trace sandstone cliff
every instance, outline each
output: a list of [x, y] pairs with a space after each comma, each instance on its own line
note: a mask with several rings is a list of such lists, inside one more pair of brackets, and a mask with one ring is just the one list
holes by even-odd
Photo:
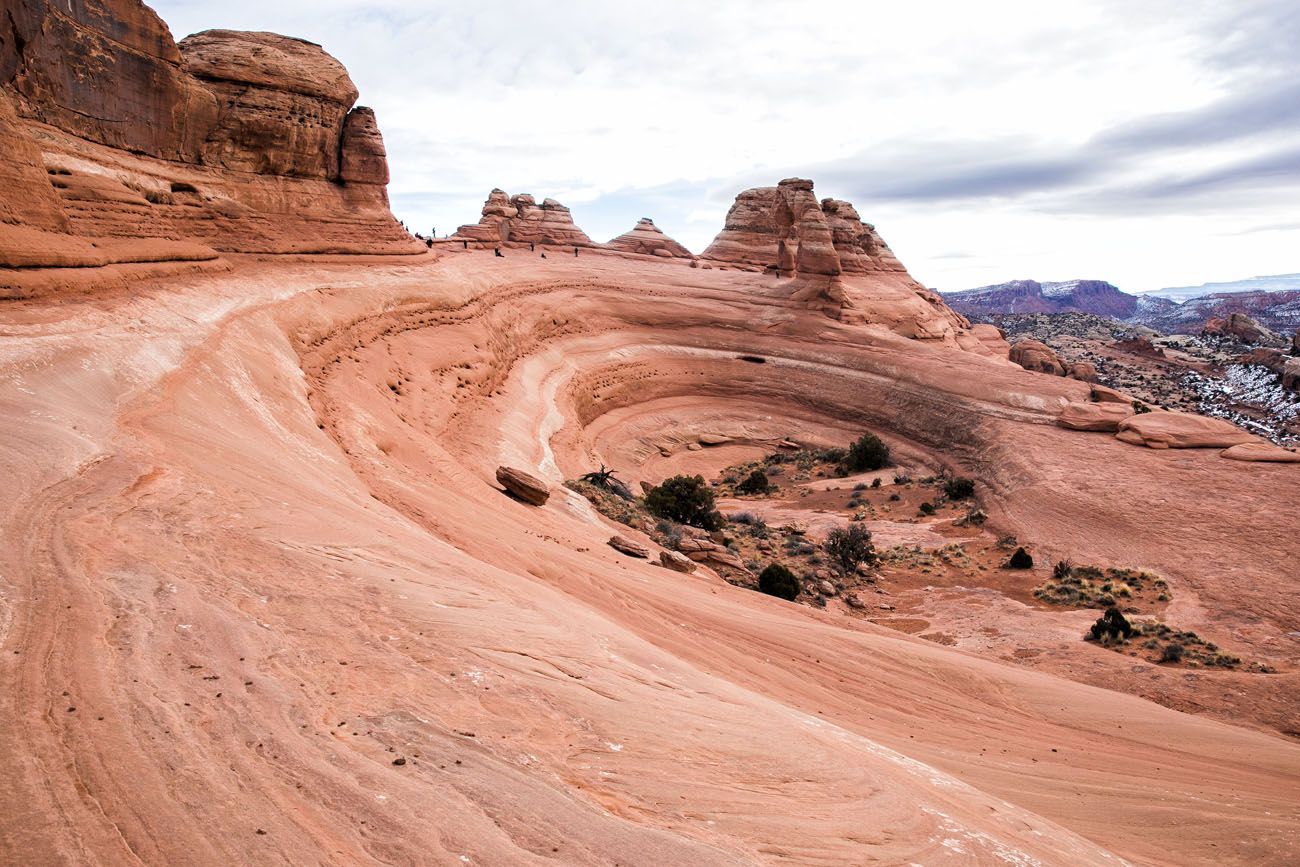
[[384, 146], [371, 110], [353, 107], [358, 94], [345, 69], [318, 45], [272, 34], [209, 31], [176, 43], [162, 20], [139, 0], [79, 0], [65, 5], [42, 0], [11, 0], [0, 19], [0, 138], [7, 158], [0, 174], [0, 297], [59, 287], [48, 275], [12, 272], [7, 269], [213, 259], [218, 251], [281, 253], [338, 252], [397, 253], [420, 249], [389, 213], [385, 187], [388, 177]]

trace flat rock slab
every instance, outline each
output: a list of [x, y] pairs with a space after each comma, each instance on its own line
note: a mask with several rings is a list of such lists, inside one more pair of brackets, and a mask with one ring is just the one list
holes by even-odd
[[1244, 443], [1260, 442], [1257, 437], [1226, 421], [1207, 417], [1161, 410], [1133, 415], [1121, 422], [1116, 438], [1129, 443], [1158, 449], [1171, 448], [1225, 448]]
[[1057, 425], [1069, 429], [1087, 431], [1118, 432], [1121, 422], [1135, 414], [1131, 405], [1111, 402], [1102, 403], [1080, 402], [1069, 403], [1057, 418]]
[[1260, 442], [1249, 442], [1233, 446], [1220, 453], [1221, 457], [1233, 460], [1254, 462], [1300, 463], [1300, 451], [1293, 451], [1269, 444]]
[[698, 568], [697, 564], [692, 560], [679, 552], [666, 550], [660, 552], [659, 559], [660, 564], [666, 568], [676, 571], [686, 573], [692, 573]]
[[550, 489], [546, 482], [524, 471], [514, 468], [502, 466], [496, 470], [495, 475], [497, 482], [510, 493], [529, 504], [540, 506], [546, 503], [550, 495]]
[[650, 549], [639, 543], [621, 536], [615, 535], [608, 540], [608, 545], [621, 553], [634, 557], [644, 559], [648, 559], [650, 555]]

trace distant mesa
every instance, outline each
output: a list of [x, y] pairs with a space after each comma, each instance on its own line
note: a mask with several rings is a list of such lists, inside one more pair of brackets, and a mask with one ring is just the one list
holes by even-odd
[[493, 189], [484, 204], [479, 223], [461, 226], [453, 236], [454, 239], [475, 241], [489, 244], [526, 243], [579, 247], [598, 247], [574, 222], [569, 209], [554, 199], [546, 198], [539, 206], [531, 194], [509, 195], [501, 189]]
[[691, 259], [695, 258], [691, 251], [660, 230], [649, 217], [642, 217], [633, 229], [608, 242], [605, 246], [610, 249], [624, 252], [658, 256], [666, 258], [680, 258]]
[[1138, 311], [1138, 297], [1122, 291], [1108, 282], [1097, 280], [1077, 280], [1041, 283], [1033, 280], [1016, 280], [969, 290], [942, 293], [946, 302], [956, 311], [968, 316], [981, 317], [998, 314], [1080, 312], [1118, 319], [1127, 319]]
[[1017, 280], [966, 290], [942, 292], [943, 298], [953, 310], [978, 322], [1003, 315], [1080, 312], [1149, 327], [1165, 334], [1199, 332], [1210, 320], [1225, 319], [1234, 314], [1247, 314], [1268, 330], [1289, 333], [1300, 326], [1300, 292], [1298, 275], [1280, 275], [1228, 284], [1206, 284], [1206, 287], [1229, 286], [1232, 290], [1195, 295], [1196, 287], [1138, 294], [1126, 293], [1108, 282], [1097, 280], [1076, 280], [1042, 283], [1032, 280]]
[[812, 180], [793, 178], [781, 181], [777, 186], [749, 189], [738, 195], [726, 218], [725, 227], [700, 257], [718, 262], [757, 266], [790, 277], [799, 275], [835, 277], [847, 273], [907, 272], [870, 224], [863, 223], [854, 207], [847, 202], [828, 198], [819, 202], [814, 194]]

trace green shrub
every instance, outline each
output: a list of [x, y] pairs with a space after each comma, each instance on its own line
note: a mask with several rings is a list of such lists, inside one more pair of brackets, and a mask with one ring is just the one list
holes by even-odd
[[1006, 567], [1012, 569], [1029, 569], [1033, 567], [1033, 560], [1030, 554], [1022, 547], [1017, 547], [1015, 551], [1007, 562]]
[[890, 455], [889, 447], [874, 434], [867, 433], [863, 435], [849, 447], [844, 462], [849, 471], [856, 472], [879, 470], [888, 464]]
[[1111, 607], [1091, 626], [1089, 635], [1091, 639], [1107, 643], [1126, 640], [1136, 634], [1137, 630], [1133, 626], [1118, 608]]
[[800, 591], [799, 581], [793, 572], [780, 563], [773, 562], [763, 569], [759, 576], [759, 589], [763, 593], [787, 600], [792, 601], [797, 597]]
[[875, 554], [870, 531], [860, 524], [851, 524], [846, 528], [837, 527], [831, 531], [822, 546], [823, 551], [827, 554], [833, 566], [845, 574], [853, 572], [860, 564], [874, 562]]
[[723, 525], [722, 515], [715, 508], [714, 494], [701, 475], [691, 476], [679, 475], [669, 478], [646, 493], [645, 502], [647, 510], [659, 517], [708, 530], [720, 529]]
[[770, 488], [770, 484], [766, 473], [760, 469], [755, 469], [742, 481], [736, 485], [735, 490], [737, 494], [765, 494], [769, 492]]
[[919, 510], [922, 515], [933, 515], [935, 512], [935, 506], [929, 502], [922, 502], [919, 507]]
[[1159, 661], [1163, 663], [1168, 662], [1176, 663], [1182, 660], [1185, 650], [1184, 646], [1176, 642], [1166, 644], [1162, 650]]
[[973, 480], [965, 477], [957, 477], [948, 480], [945, 484], [944, 489], [945, 494], [949, 499], [958, 500], [970, 498], [975, 494], [975, 484]]
[[878, 477], [874, 478], [871, 484], [871, 488], [876, 489], [881, 488], [881, 479]]

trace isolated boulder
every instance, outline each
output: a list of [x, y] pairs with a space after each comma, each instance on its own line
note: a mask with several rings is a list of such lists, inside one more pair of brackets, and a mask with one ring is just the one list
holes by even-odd
[[1098, 377], [1098, 372], [1096, 366], [1089, 362], [1078, 362], [1068, 365], [1066, 373], [1067, 377], [1081, 381], [1088, 382], [1095, 382]]
[[1209, 319], [1201, 331], [1204, 335], [1228, 338], [1245, 343], [1259, 343], [1276, 341], [1278, 336], [1244, 313], [1230, 313], [1226, 317]]
[[696, 563], [692, 560], [679, 552], [666, 550], [660, 552], [659, 559], [660, 564], [666, 568], [683, 573], [692, 573], [698, 568]]
[[536, 506], [540, 506], [546, 503], [550, 495], [549, 486], [542, 480], [524, 471], [514, 468], [502, 466], [497, 469], [495, 474], [497, 482], [510, 493], [521, 500]]
[[1054, 351], [1044, 343], [1036, 340], [1029, 339], [1017, 342], [1010, 347], [1009, 359], [1027, 370], [1046, 373], [1059, 376], [1065, 376], [1066, 368]]
[[637, 542], [622, 536], [616, 535], [608, 540], [607, 544], [619, 552], [632, 557], [643, 559], [648, 559], [650, 554], [649, 548]]

